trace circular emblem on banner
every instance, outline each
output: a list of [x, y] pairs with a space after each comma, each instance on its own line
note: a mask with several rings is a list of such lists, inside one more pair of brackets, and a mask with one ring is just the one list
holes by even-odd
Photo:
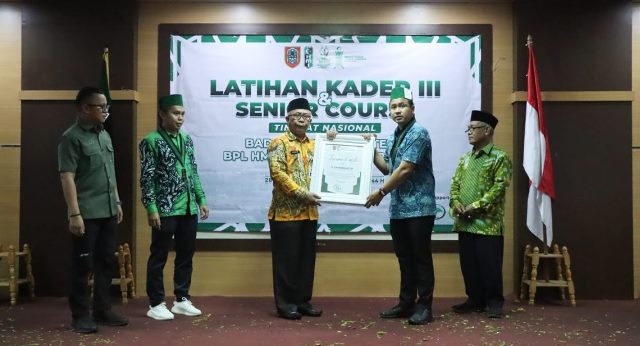
[[446, 208], [443, 206], [439, 204], [436, 204], [436, 212], [435, 219], [440, 219], [444, 217], [446, 213]]

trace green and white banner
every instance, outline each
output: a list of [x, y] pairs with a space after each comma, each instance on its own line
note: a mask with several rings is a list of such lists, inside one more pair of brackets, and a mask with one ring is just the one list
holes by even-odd
[[[271, 199], [272, 184], [269, 174], [266, 151], [271, 139], [285, 130], [286, 105], [292, 98], [305, 97], [312, 103], [313, 119], [309, 131], [310, 137], [334, 128], [340, 133], [377, 133], [377, 148], [383, 152], [388, 145], [387, 138], [397, 127], [388, 114], [389, 92], [399, 84], [413, 91], [417, 121], [427, 128], [431, 136], [438, 211], [434, 232], [449, 232], [452, 224], [448, 211], [450, 181], [460, 156], [470, 149], [464, 132], [472, 109], [481, 109], [480, 36], [387, 36], [243, 35], [237, 36], [199, 35], [195, 36], [171, 36], [171, 65], [170, 92], [184, 94], [187, 116], [184, 128], [194, 139], [199, 171], [211, 211], [210, 219], [199, 225], [199, 238], [211, 233], [231, 234], [268, 232], [267, 212]], [[369, 209], [363, 207], [325, 203], [320, 208], [320, 232], [333, 233], [384, 234], [388, 232], [388, 197], [380, 206]], [[385, 178], [373, 165], [372, 188], [380, 187]]]

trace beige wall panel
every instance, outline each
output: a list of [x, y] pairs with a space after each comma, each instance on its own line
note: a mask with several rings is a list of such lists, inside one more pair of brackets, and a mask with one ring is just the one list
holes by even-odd
[[640, 298], [640, 148], [633, 149], [633, 158], [632, 156], [633, 168], [632, 172], [633, 180], [633, 238], [634, 268], [634, 298]]
[[[18, 96], [21, 86], [21, 36], [22, 20], [20, 4], [15, 4], [0, 3], [0, 53], [0, 91], [0, 145], [15, 144], [20, 144], [21, 108]], [[10, 147], [0, 147], [0, 226], [2, 230], [0, 234], [0, 243], [6, 247], [10, 244], [18, 245], [19, 236], [20, 192], [20, 148]]]
[[[355, 258], [353, 254], [342, 253], [338, 254], [319, 253], [317, 260], [323, 266], [316, 269], [314, 292], [315, 296], [362, 296], [365, 290], [366, 296], [381, 297], [396, 296], [399, 288], [399, 272], [395, 256], [391, 253], [386, 254], [370, 253], [361, 254]], [[270, 295], [272, 291], [271, 256], [268, 252], [204, 252], [198, 254], [198, 260], [202, 263], [213, 263], [207, 266], [201, 264], [195, 267], [191, 293], [196, 296], [201, 295], [242, 296], [259, 296]], [[460, 279], [458, 258], [457, 254], [438, 255], [436, 266], [436, 295], [440, 297], [459, 297], [464, 288]], [[170, 255], [165, 271], [165, 290], [171, 292], [174, 255]], [[144, 287], [139, 287], [139, 293], [144, 294]], [[231, 272], [228, 268], [235, 268]]]
[[[143, 138], [145, 134], [155, 129], [155, 106], [157, 91], [157, 28], [160, 23], [335, 23], [364, 24], [493, 24], [493, 40], [493, 111], [500, 119], [501, 125], [497, 128], [496, 143], [512, 154], [512, 125], [510, 96], [512, 92], [512, 17], [510, 4], [393, 4], [389, 3], [371, 4], [356, 3], [342, 4], [295, 3], [285, 4], [140, 3], [138, 28], [137, 81], [140, 102], [138, 106], [137, 139]], [[316, 266], [315, 295], [320, 296], [397, 296], [399, 281], [397, 263], [393, 254], [342, 253], [336, 254], [319, 253]], [[194, 261], [193, 295], [272, 296], [270, 253], [227, 253], [197, 252]], [[456, 254], [435, 254], [434, 259], [436, 270], [436, 297], [464, 296], [464, 290]], [[144, 276], [150, 238], [144, 208], [137, 204], [136, 255], [138, 290], [143, 295], [146, 280]], [[504, 272], [505, 293], [513, 292], [513, 190], [510, 190], [507, 202]], [[167, 285], [172, 284], [168, 275]], [[171, 269], [167, 268], [166, 273], [171, 274]]]
[[0, 245], [7, 246], [12, 244], [17, 247], [19, 238], [19, 219], [20, 205], [19, 201], [20, 171], [20, 152], [19, 148], [2, 148], [0, 152], [1, 159], [0, 160], [0, 223], [2, 231], [0, 233]]

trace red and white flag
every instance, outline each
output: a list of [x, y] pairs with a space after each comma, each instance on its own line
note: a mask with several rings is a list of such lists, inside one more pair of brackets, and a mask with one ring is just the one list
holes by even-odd
[[528, 95], [526, 111], [523, 159], [523, 166], [529, 178], [530, 183], [527, 206], [527, 226], [531, 232], [543, 241], [544, 226], [546, 226], [547, 240], [547, 245], [551, 246], [553, 238], [552, 213], [551, 203], [555, 196], [552, 165], [548, 139], [543, 117], [542, 103], [535, 62], [532, 43], [529, 43], [528, 88]]

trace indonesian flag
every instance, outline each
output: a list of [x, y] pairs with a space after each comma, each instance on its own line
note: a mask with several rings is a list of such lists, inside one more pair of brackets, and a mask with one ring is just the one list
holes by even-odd
[[543, 241], [543, 225], [546, 226], [547, 240], [547, 245], [551, 246], [553, 238], [552, 213], [551, 200], [555, 198], [555, 192], [551, 159], [548, 139], [544, 122], [542, 105], [532, 44], [530, 42], [529, 48], [528, 83], [528, 97], [526, 111], [523, 162], [524, 168], [529, 178], [530, 183], [527, 206], [527, 226], [531, 232]]

